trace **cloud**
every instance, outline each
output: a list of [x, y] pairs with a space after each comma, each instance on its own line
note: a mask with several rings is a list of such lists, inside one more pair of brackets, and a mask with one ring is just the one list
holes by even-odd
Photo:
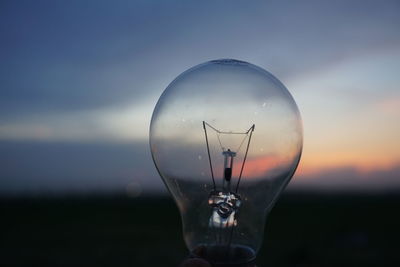
[[155, 103], [149, 104], [145, 102], [126, 106], [95, 110], [73, 111], [61, 113], [48, 113], [40, 115], [34, 114], [25, 116], [17, 120], [11, 118], [5, 119], [0, 124], [0, 140], [25, 140], [50, 141], [87, 142], [125, 142], [133, 140], [140, 141], [147, 140], [152, 110]]
[[[222, 1], [183, 2], [173, 1], [159, 3], [144, 1], [96, 1], [95, 5], [80, 1], [57, 2], [49, 1], [9, 1], [0, 3], [0, 116], [0, 150], [2, 162], [8, 162], [0, 170], [4, 191], [39, 190], [65, 190], [103, 188], [122, 188], [128, 183], [136, 185], [135, 177], [121, 174], [114, 182], [111, 178], [120, 168], [140, 173], [137, 177], [152, 177], [149, 181], [159, 181], [146, 150], [147, 131], [152, 109], [164, 88], [181, 72], [199, 63], [216, 58], [235, 58], [248, 61], [267, 69], [288, 85], [300, 107], [305, 125], [305, 158], [320, 158], [327, 161], [340, 155], [348, 155], [343, 161], [358, 160], [360, 154], [368, 155], [371, 162], [378, 158], [389, 162], [397, 159], [398, 114], [396, 110], [398, 85], [398, 59], [400, 43], [399, 18], [400, 4], [396, 1], [325, 1], [308, 1], [288, 4], [281, 1], [228, 2]], [[362, 174], [348, 170], [341, 173], [355, 182]], [[99, 166], [91, 160], [101, 156], [95, 153], [98, 148], [105, 164]], [[327, 159], [330, 149], [341, 150]], [[337, 179], [337, 184], [346, 187], [346, 180]], [[315, 178], [315, 184], [324, 186], [320, 179]], [[388, 185], [396, 183], [395, 178], [386, 181]], [[396, 174], [386, 173], [388, 178]]]
[[124, 193], [132, 188], [133, 184], [138, 187], [146, 193], [159, 192], [165, 192], [164, 186], [155, 169], [152, 161], [147, 143], [130, 143], [116, 144], [102, 143], [38, 142], [0, 142], [0, 160], [1, 164], [0, 173], [0, 195], [40, 194], [87, 193]]
[[[133, 195], [140, 193], [145, 194], [166, 193], [166, 189], [153, 164], [147, 142], [105, 143], [96, 142], [90, 143], [62, 142], [45, 142], [41, 141], [29, 142], [2, 142], [0, 144], [0, 160], [2, 164], [0, 170], [0, 195], [43, 194], [92, 193], [119, 193]], [[400, 164], [386, 169], [373, 169], [369, 171], [360, 171], [354, 167], [335, 168], [323, 170], [314, 174], [298, 175], [290, 182], [289, 190], [304, 190], [324, 192], [346, 191], [367, 192], [383, 192], [400, 190]]]
[[374, 1], [326, 3], [315, 1], [298, 4], [284, 4], [280, 2], [238, 3], [211, 2], [207, 3], [183, 3], [174, 2], [153, 4], [145, 1], [133, 2], [124, 1], [111, 4], [106, 1], [90, 5], [75, 1], [54, 3], [50, 2], [29, 3], [25, 2], [3, 4], [0, 15], [0, 32], [3, 37], [0, 52], [0, 72], [1, 86], [0, 109], [2, 117], [44, 112], [82, 110], [135, 103], [159, 94], [172, 79], [187, 68], [210, 59], [229, 57], [243, 59], [267, 68], [279, 77], [284, 79], [317, 69], [331, 62], [361, 54], [370, 54], [372, 50], [380, 50], [387, 45], [398, 46], [400, 38], [398, 31], [398, 3], [388, 1], [383, 5]]

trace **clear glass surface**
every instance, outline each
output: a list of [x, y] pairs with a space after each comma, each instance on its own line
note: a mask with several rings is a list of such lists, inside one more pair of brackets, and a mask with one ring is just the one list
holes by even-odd
[[302, 122], [296, 103], [284, 85], [270, 73], [250, 63], [228, 59], [210, 61], [196, 66], [179, 75], [165, 90], [158, 101], [153, 114], [150, 129], [150, 143], [153, 159], [162, 178], [177, 204], [182, 217], [184, 238], [188, 247], [193, 253], [200, 254], [214, 262], [235, 263], [248, 261], [255, 257], [261, 245], [266, 217], [274, 203], [293, 175], [300, 159], [302, 148]]

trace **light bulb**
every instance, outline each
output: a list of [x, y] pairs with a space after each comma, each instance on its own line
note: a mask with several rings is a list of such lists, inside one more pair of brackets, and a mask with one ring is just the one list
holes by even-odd
[[181, 213], [185, 243], [193, 255], [204, 258], [216, 266], [226, 264], [230, 265], [243, 264], [253, 261], [261, 245], [266, 217], [280, 194], [293, 175], [300, 159], [302, 148], [302, 122], [296, 103], [284, 85], [270, 73], [261, 68], [246, 62], [228, 59], [210, 61], [196, 66], [182, 73], [165, 89], [157, 103], [153, 113], [150, 129], [150, 145], [154, 162], [166, 186], [173, 197]]

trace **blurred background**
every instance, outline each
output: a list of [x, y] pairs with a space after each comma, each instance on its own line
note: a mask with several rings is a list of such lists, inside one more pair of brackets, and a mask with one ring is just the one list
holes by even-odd
[[148, 142], [148, 131], [152, 111], [161, 93], [174, 78], [190, 67], [212, 59], [233, 58], [250, 62], [271, 72], [285, 84], [298, 104], [304, 122], [304, 150], [299, 169], [268, 219], [264, 243], [258, 259], [259, 266], [395, 266], [399, 264], [400, 154], [400, 1], [394, 1], [136, 1], [0, 1], [0, 266], [176, 266], [188, 253], [183, 242], [179, 215], [152, 162]]

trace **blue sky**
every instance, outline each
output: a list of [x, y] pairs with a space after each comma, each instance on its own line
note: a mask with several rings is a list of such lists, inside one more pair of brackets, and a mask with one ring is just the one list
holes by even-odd
[[[314, 188], [319, 190], [340, 189], [385, 190], [399, 187], [400, 145], [398, 138], [400, 134], [400, 30], [399, 1], [126, 1], [2, 1], [0, 6], [0, 155], [3, 165], [0, 169], [0, 190], [4, 193], [118, 190], [129, 188], [145, 192], [164, 187], [152, 164], [147, 145], [150, 117], [157, 99], [168, 84], [183, 71], [205, 61], [221, 58], [233, 58], [247, 61], [266, 69], [280, 79], [288, 88], [296, 100], [303, 118], [305, 138], [303, 160], [291, 187]], [[332, 173], [340, 175], [341, 179], [332, 178]]]

